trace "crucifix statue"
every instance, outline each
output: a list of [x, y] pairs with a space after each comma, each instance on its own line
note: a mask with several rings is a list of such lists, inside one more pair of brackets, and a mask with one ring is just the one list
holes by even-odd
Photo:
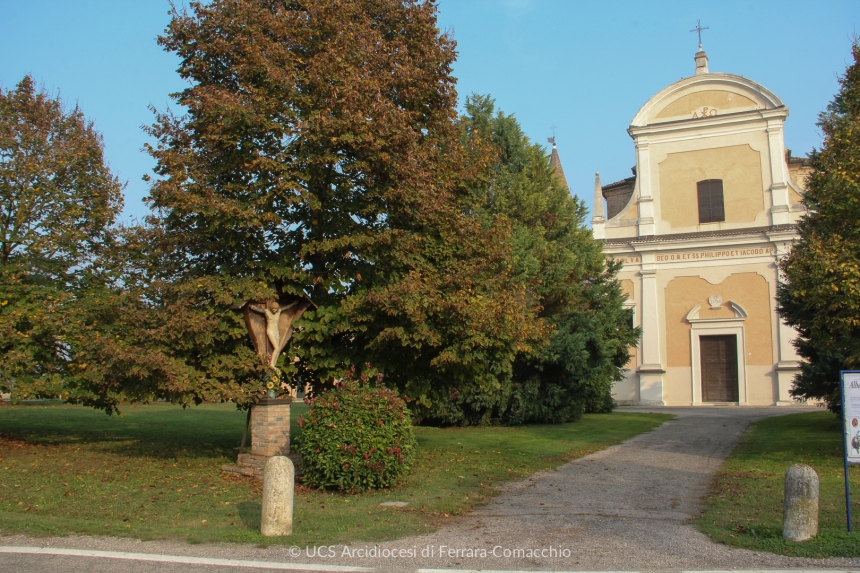
[[697, 27], [689, 31], [692, 32], [697, 32], [698, 36], [699, 48], [700, 51], [702, 51], [702, 44], [701, 31], [710, 29], [708, 28], [710, 27], [701, 27], [700, 22], [700, 20], [697, 20]]
[[316, 308], [315, 304], [306, 296], [289, 295], [282, 295], [276, 299], [271, 299], [264, 301], [250, 301], [243, 306], [244, 317], [249, 334], [256, 351], [263, 361], [271, 367], [275, 367], [279, 356], [292, 336], [293, 330], [293, 323], [310, 307]]

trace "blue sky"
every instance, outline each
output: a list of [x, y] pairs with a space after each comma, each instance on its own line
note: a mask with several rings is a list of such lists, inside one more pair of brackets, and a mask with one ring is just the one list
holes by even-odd
[[[629, 176], [635, 155], [626, 129], [639, 107], [664, 86], [693, 74], [697, 35], [689, 32], [700, 18], [711, 70], [748, 76], [778, 94], [791, 110], [786, 126], [786, 144], [796, 156], [804, 154], [821, 142], [814, 122], [837, 90], [837, 77], [850, 61], [851, 38], [860, 32], [860, 3], [856, 0], [823, 0], [815, 3], [789, 0], [722, 1], [706, 3], [673, 1], [509, 0], [439, 0], [441, 29], [451, 31], [458, 43], [459, 58], [455, 68], [461, 98], [472, 92], [492, 95], [502, 110], [515, 114], [531, 139], [544, 144], [554, 124], [561, 158], [570, 188], [590, 206], [594, 173], [599, 170], [604, 184]], [[149, 105], [163, 110], [170, 102], [168, 94], [184, 87], [175, 70], [179, 60], [159, 48], [154, 40], [169, 21], [167, 0], [0, 0], [0, 86], [9, 90], [27, 73], [69, 103], [77, 103], [104, 135], [106, 156], [114, 172], [127, 183], [125, 216], [145, 215], [141, 200], [148, 190], [140, 178], [154, 167], [151, 159], [140, 151], [147, 138], [139, 127], [152, 121]]]

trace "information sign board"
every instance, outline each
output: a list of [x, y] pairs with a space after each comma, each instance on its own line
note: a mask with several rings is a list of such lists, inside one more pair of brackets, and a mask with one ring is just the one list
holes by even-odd
[[852, 533], [852, 523], [850, 493], [849, 464], [860, 464], [860, 371], [852, 370], [842, 370], [840, 374], [841, 406], [842, 405], [844, 473], [847, 529], [849, 534]]
[[842, 371], [843, 416], [844, 440], [844, 449], [848, 464], [860, 464], [860, 371]]

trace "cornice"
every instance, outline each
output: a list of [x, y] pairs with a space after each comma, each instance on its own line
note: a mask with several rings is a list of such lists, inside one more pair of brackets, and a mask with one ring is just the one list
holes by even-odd
[[[761, 123], [760, 129], [767, 130], [769, 126], [769, 122], [774, 119], [783, 120], [788, 117], [788, 107], [782, 106], [778, 108], [750, 110], [722, 114], [703, 118], [674, 120], [649, 124], [640, 126], [632, 125], [627, 129], [629, 135], [635, 139], [645, 136], [663, 136], [674, 133], [705, 129], [711, 131], [722, 129], [731, 130], [745, 124]], [[650, 143], [659, 143], [660, 139], [650, 141]]]
[[650, 246], [655, 244], [697, 241], [728, 237], [748, 237], [752, 238], [757, 235], [768, 241], [770, 236], [791, 237], [797, 235], [797, 224], [792, 224], [782, 225], [700, 232], [643, 236], [601, 240], [605, 246], [610, 247], [629, 245], [633, 247], [639, 245], [646, 245]]

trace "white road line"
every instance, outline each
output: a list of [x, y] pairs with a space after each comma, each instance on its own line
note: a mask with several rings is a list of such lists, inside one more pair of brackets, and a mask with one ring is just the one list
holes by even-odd
[[[228, 559], [127, 552], [71, 549], [64, 548], [0, 546], [0, 553], [19, 554], [29, 554], [88, 557], [185, 564], [226, 566], [278, 570], [336, 572], [371, 572], [374, 568], [323, 564], [285, 563], [266, 561]], [[737, 570], [699, 570], [683, 571], [679, 573], [860, 573], [860, 570], [826, 569], [758, 570]], [[542, 573], [532, 570], [495, 570], [473, 569], [441, 569], [421, 568], [414, 573]], [[550, 570], [543, 573], [639, 573], [635, 571], [570, 571]]]
[[[415, 573], [640, 573], [636, 571], [592, 571], [582, 570], [572, 571], [550, 570], [494, 570], [472, 569], [449, 569], [418, 569]], [[740, 571], [732, 571], [730, 572], [719, 572], [722, 573], [745, 573]], [[706, 572], [694, 572], [697, 573], [708, 573]]]
[[[449, 569], [418, 569], [415, 573], [639, 573], [635, 571], [559, 571], [552, 570], [546, 571], [524, 570], [494, 570], [472, 569]], [[860, 573], [858, 570], [840, 570], [818, 569], [805, 570], [801, 569], [783, 570], [745, 570], [738, 569], [734, 570], [700, 570], [682, 571], [679, 573]]]
[[28, 547], [0, 546], [0, 553], [53, 555], [119, 559], [129, 560], [202, 565], [214, 565], [265, 569], [334, 572], [351, 572], [374, 571], [370, 568], [321, 564], [291, 563], [283, 563], [268, 561], [262, 561], [181, 556], [157, 554], [73, 549], [46, 547]]

